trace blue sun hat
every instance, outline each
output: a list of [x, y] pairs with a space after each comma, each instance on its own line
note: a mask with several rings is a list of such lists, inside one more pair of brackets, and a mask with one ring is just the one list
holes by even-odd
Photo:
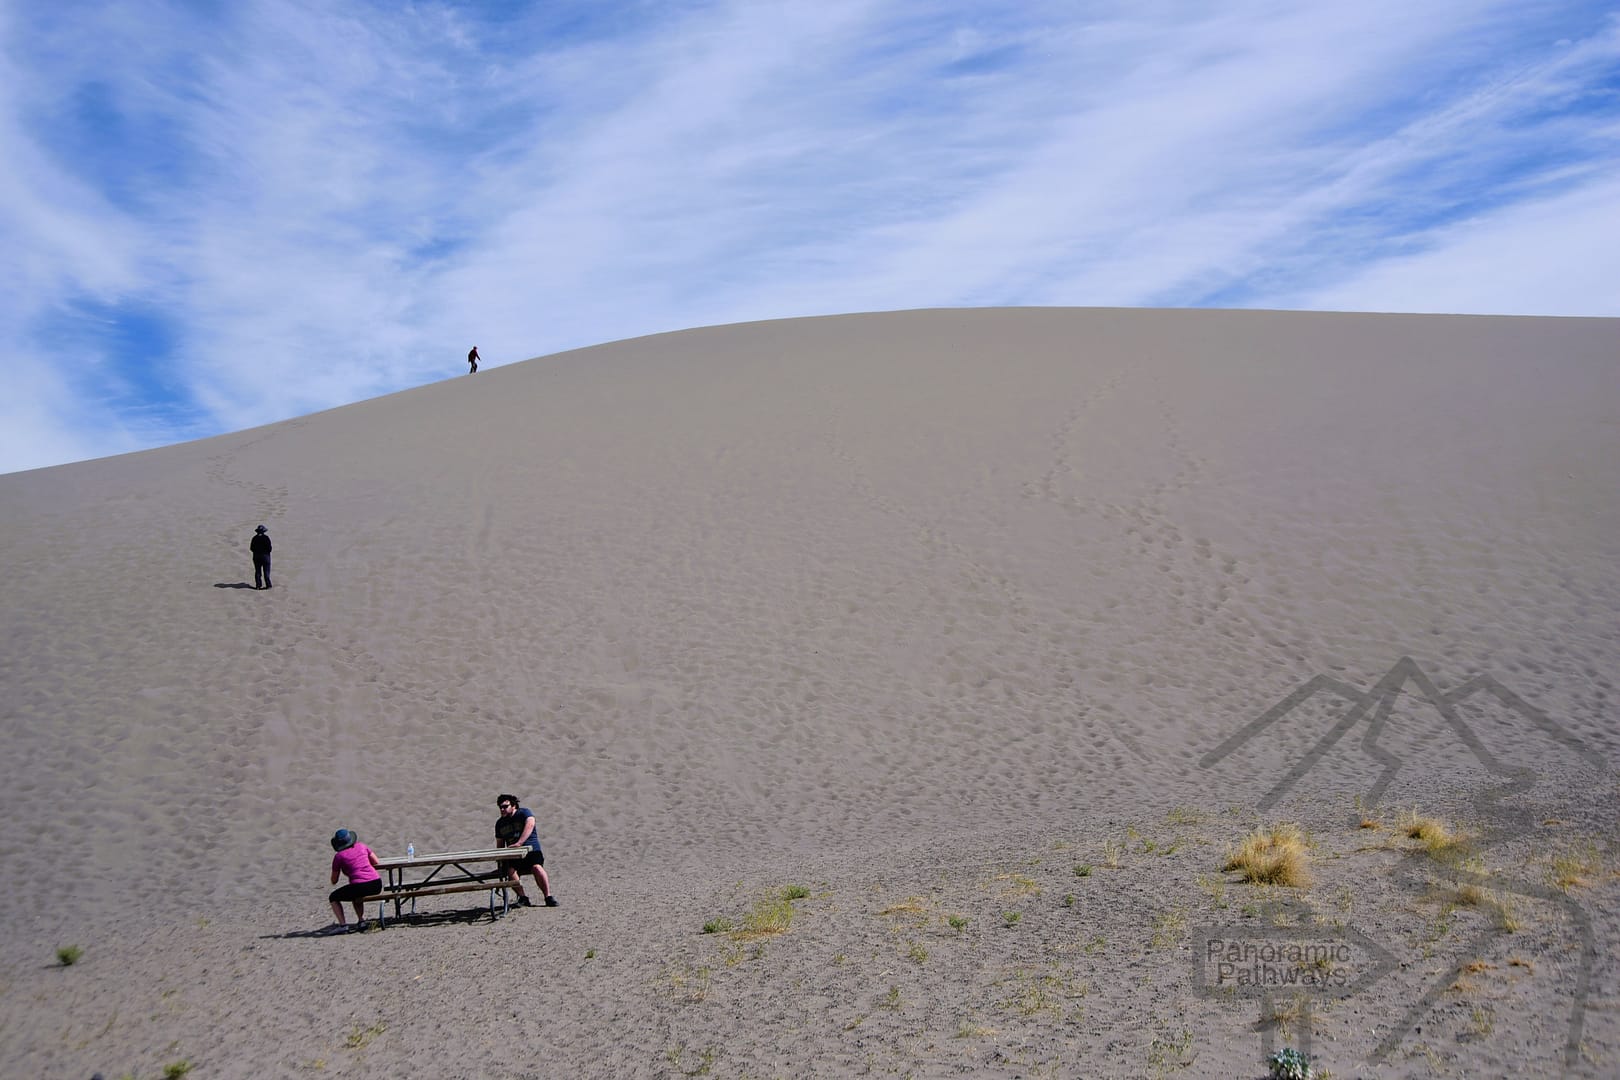
[[341, 828], [332, 836], [331, 845], [335, 851], [345, 850], [353, 846], [357, 841], [357, 834], [349, 829]]
[[267, 529], [265, 525], [261, 524], [257, 526], [255, 533], [262, 534], [267, 533]]

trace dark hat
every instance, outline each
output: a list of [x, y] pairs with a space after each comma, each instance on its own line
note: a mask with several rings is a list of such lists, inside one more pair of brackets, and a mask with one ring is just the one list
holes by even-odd
[[266, 526], [262, 524], [257, 526], [255, 531], [260, 534], [268, 532]]
[[341, 828], [332, 836], [331, 845], [335, 851], [345, 850], [353, 846], [357, 841], [357, 836], [353, 830]]

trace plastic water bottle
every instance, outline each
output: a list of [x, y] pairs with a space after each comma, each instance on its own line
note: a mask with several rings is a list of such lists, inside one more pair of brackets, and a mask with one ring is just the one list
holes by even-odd
[[407, 859], [414, 859], [415, 853], [414, 843], [408, 843], [407, 848]]

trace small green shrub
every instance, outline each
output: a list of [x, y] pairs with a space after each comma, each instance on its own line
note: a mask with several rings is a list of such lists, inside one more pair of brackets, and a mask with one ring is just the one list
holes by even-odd
[[734, 922], [728, 917], [720, 916], [705, 923], [701, 929], [704, 934], [726, 933], [734, 929]]
[[782, 891], [782, 898], [789, 901], [810, 897], [810, 893], [809, 889], [801, 885], [787, 885]]
[[72, 966], [84, 955], [81, 947], [77, 945], [60, 946], [56, 951], [56, 958], [61, 966]]
[[186, 1075], [192, 1070], [193, 1066], [188, 1060], [181, 1060], [169, 1064], [164, 1067], [163, 1074], [166, 1080], [178, 1080]]
[[1075, 876], [1082, 877], [1087, 877], [1091, 876], [1093, 869], [1092, 864], [1077, 864], [1073, 870]]
[[1269, 1067], [1271, 1080], [1311, 1080], [1314, 1074], [1308, 1057], [1291, 1046], [1275, 1052], [1267, 1058], [1266, 1063]]

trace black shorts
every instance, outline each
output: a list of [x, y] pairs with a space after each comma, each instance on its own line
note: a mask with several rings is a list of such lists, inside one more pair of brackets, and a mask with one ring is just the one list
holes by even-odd
[[336, 889], [329, 896], [329, 900], [340, 903], [358, 900], [381, 893], [383, 886], [383, 881], [379, 878], [371, 881], [360, 883], [351, 882]]
[[545, 861], [543, 851], [534, 849], [530, 849], [522, 860], [514, 860], [512, 864], [513, 868], [521, 871], [536, 866], [544, 866]]

